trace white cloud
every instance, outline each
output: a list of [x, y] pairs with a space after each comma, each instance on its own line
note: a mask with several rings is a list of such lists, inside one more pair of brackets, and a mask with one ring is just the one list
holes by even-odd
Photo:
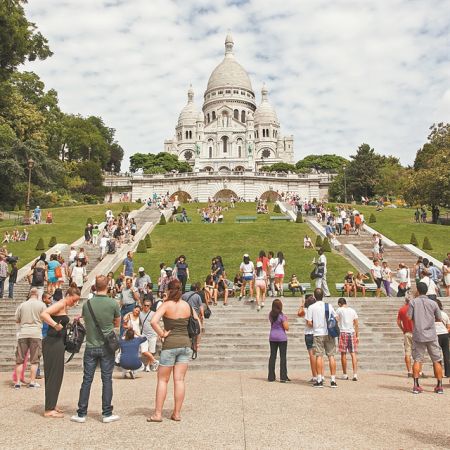
[[333, 152], [346, 156], [352, 154], [362, 142], [367, 142], [379, 152], [398, 155], [404, 163], [412, 163], [416, 150], [424, 143], [430, 123], [450, 120], [450, 59], [448, 50], [450, 13], [444, 2], [433, 0], [426, 2], [403, 0], [325, 0], [310, 2], [303, 0], [287, 0], [275, 3], [270, 0], [229, 1], [135, 0], [40, 0], [26, 5], [28, 16], [49, 40], [54, 56], [46, 61], [29, 64], [27, 68], [36, 71], [48, 86], [58, 91], [62, 109], [67, 112], [102, 116], [108, 126], [116, 128], [118, 140], [126, 152], [124, 167], [128, 166], [128, 157], [135, 152], [162, 152], [164, 139], [172, 137], [180, 109], [185, 105], [188, 85], [193, 84], [199, 110], [210, 73], [223, 58], [223, 42], [228, 29], [234, 34], [236, 57], [249, 73], [258, 98], [264, 80], [270, 89], [270, 99], [276, 109], [284, 134], [294, 134], [297, 160], [311, 153]]

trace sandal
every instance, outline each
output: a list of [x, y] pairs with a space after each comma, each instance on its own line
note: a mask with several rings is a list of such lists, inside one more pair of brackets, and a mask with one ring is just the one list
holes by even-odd
[[150, 418], [147, 418], [147, 422], [154, 422], [158, 423], [162, 422], [162, 419], [156, 419], [152, 417], [148, 417]]
[[54, 410], [48, 413], [44, 413], [44, 417], [47, 418], [64, 418], [64, 414], [61, 413], [56, 411], [57, 410]]
[[170, 418], [172, 421], [180, 422], [181, 420], [181, 418], [179, 417], [177, 418], [172, 414]]

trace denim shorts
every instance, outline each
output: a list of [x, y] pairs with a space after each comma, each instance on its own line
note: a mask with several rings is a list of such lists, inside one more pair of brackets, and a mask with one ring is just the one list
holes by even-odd
[[190, 347], [181, 347], [177, 348], [162, 350], [160, 356], [160, 365], [169, 367], [178, 364], [187, 364], [192, 356], [192, 351]]
[[307, 350], [311, 350], [313, 347], [313, 334], [305, 334], [305, 342]]

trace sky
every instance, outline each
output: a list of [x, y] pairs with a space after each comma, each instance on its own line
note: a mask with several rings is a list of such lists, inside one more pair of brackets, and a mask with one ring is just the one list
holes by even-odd
[[117, 140], [125, 150], [123, 169], [128, 168], [129, 156], [136, 152], [157, 153], [164, 150], [163, 142], [174, 135], [178, 115], [187, 101], [187, 90], [192, 83], [197, 108], [201, 110], [203, 95], [211, 72], [223, 60], [225, 35], [229, 32], [233, 35], [236, 60], [248, 71], [259, 105], [261, 88], [264, 82], [269, 90], [269, 98], [279, 118], [282, 135], [294, 135], [295, 161], [311, 154], [335, 153], [346, 157], [355, 153], [359, 145], [366, 142], [379, 153], [398, 156], [403, 164], [412, 164], [417, 150], [426, 142], [430, 124], [450, 121], [450, 3], [442, 0], [285, 0], [278, 2], [265, 0], [29, 0], [26, 10], [27, 16], [48, 39], [54, 55], [47, 60], [26, 64], [25, 69], [39, 73], [47, 88], [56, 88], [62, 110], [69, 113], [101, 116], [109, 127], [115, 128]]

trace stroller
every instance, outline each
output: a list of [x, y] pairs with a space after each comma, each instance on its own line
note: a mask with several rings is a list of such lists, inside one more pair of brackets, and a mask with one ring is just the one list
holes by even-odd
[[115, 239], [110, 239], [108, 242], [107, 246], [107, 250], [108, 254], [114, 254], [116, 251], [116, 243]]

